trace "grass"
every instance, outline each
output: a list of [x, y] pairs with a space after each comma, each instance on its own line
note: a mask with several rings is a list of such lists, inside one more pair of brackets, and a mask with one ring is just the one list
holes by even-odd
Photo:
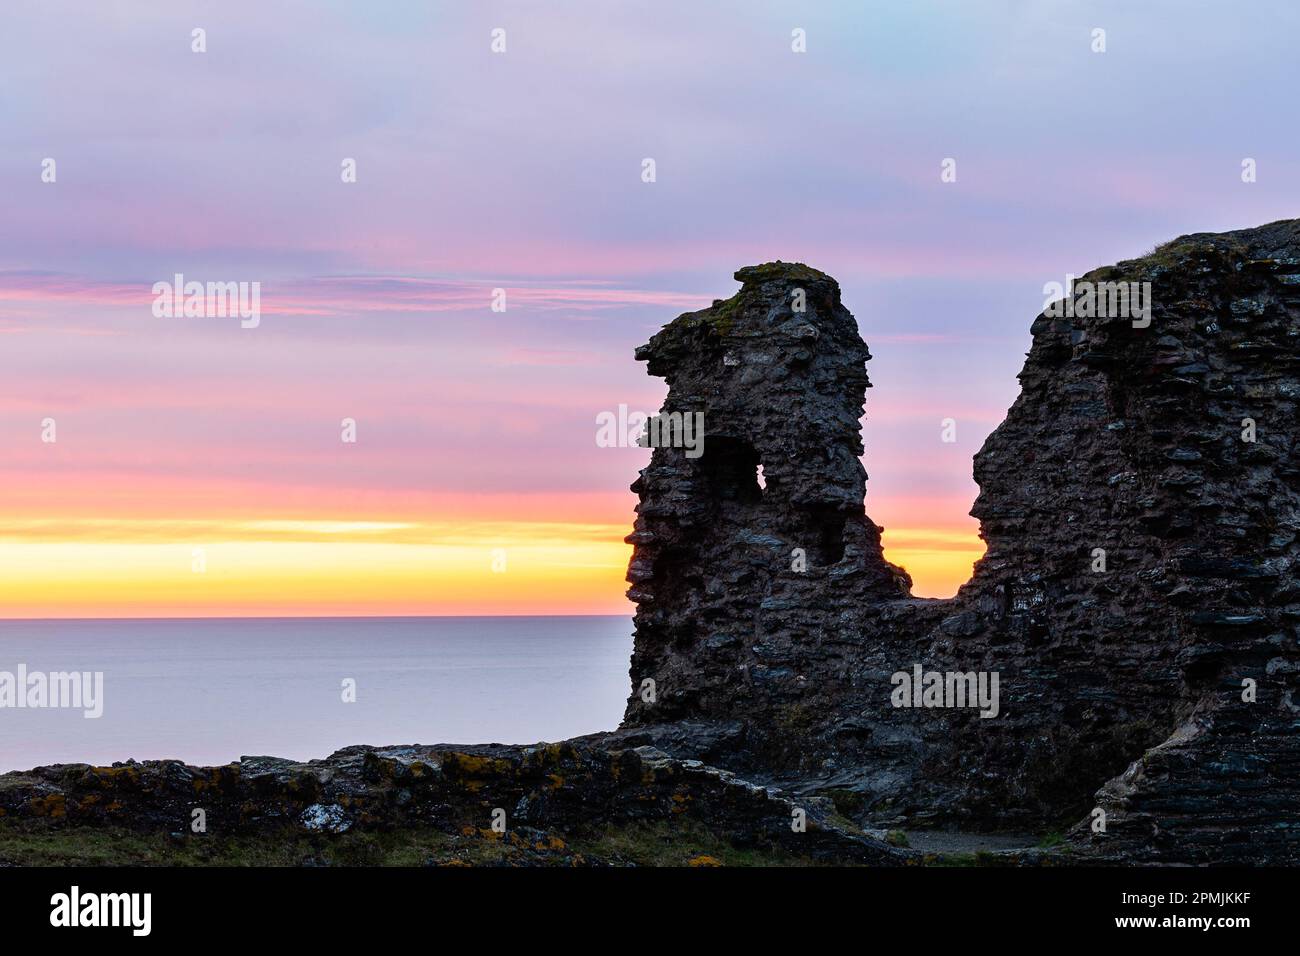
[[752, 280], [763, 281], [770, 279], [784, 278], [789, 280], [810, 282], [819, 281], [835, 281], [828, 275], [801, 262], [769, 262], [751, 267], [747, 270], [747, 278]]
[[907, 848], [910, 844], [906, 832], [900, 829], [888, 830], [886, 837], [886, 842], [891, 846], [902, 848]]
[[141, 833], [119, 828], [96, 828], [0, 823], [0, 865], [61, 866], [201, 866], [264, 867], [312, 865], [345, 866], [501, 865], [524, 864], [580, 865], [587, 863], [651, 866], [744, 866], [807, 865], [810, 860], [777, 851], [737, 846], [689, 821], [594, 829], [565, 840], [552, 836], [522, 838], [516, 834], [499, 835], [476, 829], [454, 835], [431, 827], [325, 835], [290, 831], [226, 837], [204, 834], [173, 837], [160, 833]]
[[1037, 849], [1051, 849], [1065, 843], [1065, 836], [1056, 830], [1045, 835], [1037, 845]]
[[[206, 866], [235, 867], [360, 866], [413, 867], [427, 866], [596, 865], [671, 867], [725, 866], [740, 867], [815, 865], [810, 858], [767, 847], [739, 846], [715, 834], [698, 822], [683, 819], [595, 827], [574, 834], [498, 834], [470, 828], [456, 834], [426, 826], [380, 831], [355, 831], [337, 835], [313, 834], [295, 830], [225, 837], [212, 834], [177, 836], [106, 827], [59, 827], [40, 821], [0, 821], [0, 866]], [[974, 867], [1004, 865], [993, 853], [983, 851], [927, 854], [917, 862], [933, 867]], [[1038, 843], [1039, 849], [1052, 849], [1065, 842], [1062, 833], [1051, 832]], [[890, 830], [885, 840], [894, 847], [908, 846], [904, 831]]]
[[1177, 266], [1186, 258], [1195, 255], [1206, 255], [1211, 253], [1233, 255], [1247, 255], [1248, 247], [1239, 240], [1217, 236], [1198, 239], [1190, 239], [1183, 237], [1158, 244], [1141, 256], [1139, 260], [1162, 266], [1171, 267]]
[[430, 856], [449, 855], [451, 837], [438, 831], [405, 831], [389, 833], [351, 833], [328, 837], [305, 834], [276, 834], [223, 837], [200, 834], [175, 839], [160, 833], [140, 833], [119, 828], [35, 828], [23, 830], [4, 825], [0, 830], [0, 863], [40, 866], [65, 865], [109, 866], [118, 865], [217, 866], [293, 866], [316, 862], [337, 865], [418, 865]]
[[739, 847], [718, 837], [699, 824], [688, 823], [684, 825], [641, 824], [601, 830], [573, 841], [573, 847], [590, 856], [648, 866], [673, 866], [700, 865], [699, 858], [711, 858], [724, 866], [807, 866], [812, 862], [805, 858], [766, 849]]

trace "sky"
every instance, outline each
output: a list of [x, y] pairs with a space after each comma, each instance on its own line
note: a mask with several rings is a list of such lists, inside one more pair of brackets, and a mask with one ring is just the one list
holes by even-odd
[[[1290, 102], [1300, 8], [1287, 0], [1100, 2], [514, 2], [235, 2], [7, 0], [0, 32], [0, 617], [630, 613], [624, 593], [635, 476], [649, 452], [596, 445], [596, 416], [620, 407], [655, 412], [666, 391], [631, 354], [669, 319], [733, 294], [737, 267], [777, 259], [806, 262], [836, 277], [874, 355], [864, 425], [868, 515], [885, 529], [886, 556], [910, 570], [920, 596], [952, 595], [980, 553], [970, 458], [1009, 408], [1045, 284], [1141, 253], [1181, 233], [1242, 228], [1297, 215], [1300, 134]], [[188, 280], [260, 283], [260, 319], [155, 316], [153, 285], [180, 273]], [[956, 420], [956, 442], [941, 441], [943, 419]], [[356, 421], [356, 442], [341, 441], [343, 419]], [[956, 181], [942, 181], [943, 160], [955, 159]]]

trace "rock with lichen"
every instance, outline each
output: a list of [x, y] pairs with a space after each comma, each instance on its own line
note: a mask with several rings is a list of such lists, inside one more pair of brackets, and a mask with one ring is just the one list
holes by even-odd
[[[107, 767], [60, 765], [0, 776], [0, 863], [8, 862], [6, 844], [37, 832], [48, 840], [108, 827], [217, 843], [251, 835], [271, 844], [303, 838], [399, 830], [447, 834], [456, 840], [453, 850], [491, 840], [529, 851], [519, 862], [527, 864], [600, 862], [575, 857], [573, 845], [627, 842], [609, 835], [651, 833], [706, 833], [731, 850], [762, 852], [765, 860], [897, 865], [908, 855], [839, 818], [831, 801], [814, 797], [799, 799], [692, 760], [676, 760], [651, 747], [616, 744], [598, 736], [569, 742], [533, 745], [349, 747], [321, 760], [298, 762], [272, 757], [247, 757], [224, 767], [193, 767], [177, 761], [130, 762]], [[203, 829], [193, 830], [194, 811], [203, 810]]]
[[[1135, 283], [1149, 292], [1149, 316], [1083, 306], [1038, 316], [1017, 402], [974, 460], [980, 494], [973, 508], [988, 550], [953, 600], [911, 599], [905, 574], [883, 560], [877, 530], [862, 512], [864, 474], [857, 462], [867, 351], [832, 279], [807, 267], [776, 263], [740, 270], [737, 296], [672, 322], [637, 353], [670, 386], [665, 408], [704, 412], [705, 454], [692, 461], [674, 447], [658, 447], [640, 477], [629, 595], [638, 604], [630, 699], [623, 733], [808, 791], [852, 793], [859, 821], [869, 825], [1049, 830], [1070, 826], [1076, 850], [1113, 859], [1182, 862], [1293, 862], [1300, 858], [1300, 588], [1293, 582], [1300, 527], [1297, 403], [1300, 399], [1300, 220], [1231, 233], [1182, 237], [1144, 257], [1085, 274], [1075, 288]], [[991, 720], [971, 708], [897, 708], [891, 698], [892, 676], [919, 666], [942, 674], [998, 674], [1000, 706]]]

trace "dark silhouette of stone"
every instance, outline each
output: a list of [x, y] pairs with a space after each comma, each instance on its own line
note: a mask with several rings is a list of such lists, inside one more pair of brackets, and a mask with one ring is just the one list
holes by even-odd
[[[776, 638], [825, 623], [815, 597], [835, 593], [866, 599], [896, 598], [909, 592], [910, 578], [882, 558], [880, 531], [865, 515], [860, 419], [869, 354], [832, 278], [805, 266], [776, 263], [739, 270], [740, 293], [710, 309], [680, 316], [637, 352], [652, 374], [664, 376], [671, 386], [662, 413], [704, 414], [704, 454], [692, 459], [681, 447], [659, 447], [632, 489], [640, 495], [635, 529], [627, 540], [636, 546], [629, 571], [629, 596], [638, 603], [633, 671], [657, 682], [654, 704], [644, 703], [639, 685], [629, 702], [628, 723], [726, 711], [736, 694], [757, 686], [756, 700], [775, 701], [761, 687], [796, 680], [788, 644], [755, 642], [756, 627]], [[760, 488], [757, 475], [761, 466], [766, 487]]]
[[[1231, 233], [1182, 237], [1142, 257], [1081, 276], [1069, 317], [1038, 316], [1017, 402], [974, 459], [980, 494], [973, 509], [989, 550], [952, 600], [910, 599], [907, 577], [881, 556], [878, 530], [863, 515], [858, 428], [868, 355], [832, 279], [806, 266], [776, 263], [740, 270], [738, 296], [672, 322], [637, 353], [670, 387], [665, 410], [704, 413], [705, 452], [692, 462], [672, 447], [657, 448], [640, 478], [629, 596], [638, 603], [632, 693], [622, 734], [807, 792], [839, 794], [861, 823], [1043, 830], [1068, 827], [1076, 848], [1102, 857], [1173, 862], [1293, 862], [1300, 858], [1300, 629], [1300, 588], [1292, 579], [1300, 524], [1296, 412], [1300, 391], [1300, 221]], [[971, 708], [895, 708], [891, 676], [920, 664], [925, 671], [999, 674], [1000, 707], [991, 720]], [[1149, 316], [1109, 308], [1091, 317], [1084, 297], [1100, 283], [1150, 283]], [[792, 568], [793, 549], [807, 553], [807, 570]], [[762, 463], [768, 487], [757, 490], [753, 469]], [[653, 703], [641, 694], [645, 680], [655, 681]], [[807, 312], [792, 308], [803, 290]]]

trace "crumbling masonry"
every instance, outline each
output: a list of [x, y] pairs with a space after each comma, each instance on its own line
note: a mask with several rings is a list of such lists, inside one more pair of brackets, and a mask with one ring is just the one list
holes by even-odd
[[[1184, 236], [1143, 257], [1087, 274], [1081, 282], [1151, 282], [1153, 309], [1148, 327], [1128, 317], [1037, 318], [1016, 404], [975, 458], [976, 515], [988, 549], [967, 585], [951, 600], [912, 599], [907, 574], [883, 559], [879, 530], [865, 514], [860, 430], [869, 353], [833, 279], [807, 266], [780, 262], [740, 269], [737, 295], [675, 319], [636, 353], [669, 387], [665, 410], [705, 413], [705, 455], [689, 461], [679, 449], [658, 447], [640, 476], [628, 594], [637, 604], [633, 684], [622, 735], [808, 793], [830, 794], [847, 814], [868, 825], [1065, 830], [1078, 852], [1131, 861], [1294, 862], [1300, 859], [1300, 592], [1294, 577], [1300, 522], [1297, 403], [1300, 399], [1300, 220], [1238, 232]], [[970, 708], [900, 709], [891, 705], [891, 675], [919, 663], [932, 670], [1000, 674], [1000, 714], [989, 721]]]

